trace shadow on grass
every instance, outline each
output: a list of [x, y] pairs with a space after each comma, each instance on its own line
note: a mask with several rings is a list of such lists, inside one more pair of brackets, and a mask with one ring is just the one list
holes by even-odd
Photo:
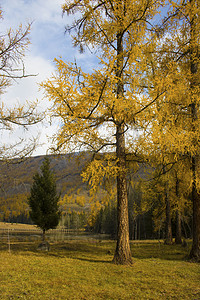
[[185, 248], [180, 245], [172, 244], [174, 245], [165, 245], [164, 243], [152, 242], [153, 243], [149, 242], [148, 243], [144, 241], [145, 242], [135, 243], [133, 242], [131, 245], [132, 254], [134, 258], [141, 259], [149, 259], [153, 258], [157, 259], [170, 260], [183, 261], [187, 260], [188, 255], [190, 250], [190, 244], [186, 247]]
[[[85, 261], [97, 263], [112, 263], [112, 256], [114, 253], [116, 242], [112, 241], [101, 242], [87, 241], [82, 242], [73, 240], [73, 241], [58, 242], [54, 242], [50, 244], [50, 252], [42, 251], [38, 251], [37, 248], [40, 242], [41, 241], [27, 242], [29, 241], [24, 242], [14, 241], [10, 244], [10, 248], [12, 253], [25, 253], [28, 255], [32, 255], [53, 256], [59, 258], [70, 258]], [[135, 241], [131, 243], [131, 249], [133, 258], [140, 259], [159, 259], [168, 260], [183, 261], [187, 260], [191, 245], [190, 242], [186, 248], [184, 248], [180, 245], [166, 245], [159, 243], [156, 241]], [[0, 251], [8, 251], [8, 243], [0, 243]], [[107, 260], [106, 255], [108, 258]]]
[[[66, 258], [79, 259], [91, 261], [96, 262], [110, 262], [106, 259], [101, 259], [114, 251], [111, 252], [112, 245], [107, 243], [105, 245], [102, 243], [95, 243], [90, 241], [84, 242], [76, 241], [72, 241], [60, 242], [56, 242], [50, 243], [50, 251], [43, 251], [37, 249], [40, 241], [29, 242], [25, 241], [12, 241], [10, 244], [10, 249], [11, 253], [17, 253], [29, 255], [51, 256], [61, 258]], [[9, 251], [8, 243], [2, 243], [0, 240], [0, 251]], [[90, 258], [91, 255], [91, 260]]]
[[113, 264], [112, 261], [112, 259], [108, 260], [104, 260], [91, 258], [75, 257], [73, 257], [73, 259], [80, 260], [80, 261], [84, 261], [94, 263], [100, 263], [109, 264]]

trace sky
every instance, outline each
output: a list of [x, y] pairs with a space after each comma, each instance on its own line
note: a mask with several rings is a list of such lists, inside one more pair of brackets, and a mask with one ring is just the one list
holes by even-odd
[[[32, 102], [38, 100], [39, 104], [39, 109], [42, 111], [46, 110], [50, 105], [49, 101], [44, 98], [43, 90], [39, 90], [39, 84], [49, 78], [55, 70], [54, 58], [62, 57], [63, 60], [73, 62], [76, 60], [77, 64], [82, 66], [85, 71], [90, 71], [97, 67], [97, 60], [96, 56], [87, 50], [82, 55], [78, 49], [73, 47], [72, 43], [72, 39], [69, 34], [65, 32], [65, 26], [72, 23], [74, 16], [62, 15], [62, 5], [66, 0], [0, 0], [0, 6], [3, 13], [3, 20], [0, 20], [0, 35], [4, 34], [11, 28], [15, 31], [21, 24], [25, 27], [28, 23], [32, 23], [29, 39], [31, 43], [26, 53], [24, 61], [27, 74], [37, 74], [37, 76], [33, 76], [19, 80], [10, 87], [5, 94], [0, 95], [0, 105], [2, 100], [8, 106], [12, 106], [18, 103], [24, 104], [27, 101]], [[42, 124], [34, 125], [28, 131], [16, 126], [14, 132], [0, 131], [1, 144], [12, 142], [18, 138], [22, 137], [28, 142], [30, 138], [40, 135], [39, 143], [41, 144], [32, 155], [42, 155], [47, 153], [52, 141], [52, 136], [58, 131], [58, 123], [54, 122], [51, 125], [47, 122], [43, 122]]]
[[[74, 48], [72, 44], [72, 40], [68, 33], [65, 33], [65, 26], [71, 23], [73, 16], [62, 15], [62, 4], [66, 1], [62, 0], [0, 0], [0, 6], [3, 12], [3, 20], [1, 20], [0, 34], [6, 33], [9, 28], [17, 29], [21, 23], [25, 27], [28, 23], [32, 23], [31, 30], [29, 38], [31, 43], [28, 48], [24, 61], [27, 74], [37, 74], [37, 76], [32, 76], [27, 78], [21, 79], [16, 82], [8, 89], [6, 93], [1, 96], [0, 100], [11, 106], [17, 103], [25, 103], [25, 101], [33, 101], [38, 100], [41, 111], [46, 109], [50, 104], [44, 97], [43, 93], [39, 88], [39, 84], [51, 76], [55, 69], [54, 58], [61, 58], [66, 61], [72, 61], [76, 60], [79, 65], [87, 66], [88, 70], [94, 68], [95, 64], [95, 59], [93, 55], [87, 51], [82, 54], [79, 53], [78, 49]], [[15, 128], [14, 133], [1, 132], [1, 139], [2, 143], [7, 142], [11, 142], [17, 137], [22, 137], [27, 140], [32, 136], [40, 135], [40, 145], [32, 155], [41, 155], [46, 154], [50, 145], [52, 140], [52, 136], [58, 129], [55, 122], [50, 126], [48, 122], [31, 127], [28, 132], [21, 128]]]

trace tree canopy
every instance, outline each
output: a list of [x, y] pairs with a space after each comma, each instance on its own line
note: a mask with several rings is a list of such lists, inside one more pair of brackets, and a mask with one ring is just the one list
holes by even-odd
[[200, 97], [199, 84], [200, 80], [199, 65], [199, 37], [200, 27], [199, 21], [200, 11], [199, 2], [194, 0], [188, 1], [169, 1], [171, 7], [167, 18], [163, 19], [161, 36], [158, 39], [156, 52], [152, 52], [150, 61], [154, 61], [151, 79], [152, 85], [157, 84], [158, 88], [165, 91], [161, 97], [154, 104], [149, 113], [152, 117], [148, 130], [144, 133], [143, 146], [146, 144], [150, 151], [156, 153], [163, 165], [168, 165], [168, 169], [178, 164], [180, 169], [186, 174], [190, 181], [189, 188], [190, 197], [193, 204], [193, 246], [190, 254], [191, 258], [200, 260], [200, 208], [199, 153], [200, 148], [199, 139], [200, 130], [199, 105]]

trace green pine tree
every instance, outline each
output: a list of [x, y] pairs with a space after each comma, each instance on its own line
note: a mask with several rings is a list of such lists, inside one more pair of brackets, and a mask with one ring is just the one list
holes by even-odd
[[52, 171], [50, 171], [50, 163], [48, 158], [45, 159], [41, 167], [41, 174], [37, 173], [34, 175], [33, 180], [34, 180], [28, 200], [31, 211], [30, 212], [30, 216], [33, 221], [38, 227], [42, 229], [43, 233], [43, 240], [45, 240], [45, 232], [50, 229], [56, 228], [59, 222], [60, 217], [60, 213], [58, 209], [58, 202], [60, 197], [57, 193], [55, 180], [54, 175]]

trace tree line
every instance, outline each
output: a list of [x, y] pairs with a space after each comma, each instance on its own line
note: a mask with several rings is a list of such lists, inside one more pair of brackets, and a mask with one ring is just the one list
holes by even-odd
[[[165, 202], [161, 200], [161, 194], [154, 193], [152, 200], [152, 195], [147, 198], [147, 195], [144, 189], [139, 182], [136, 186], [132, 187], [128, 194], [128, 203], [129, 225], [129, 232], [130, 240], [155, 239], [164, 240], [164, 244], [171, 244], [175, 242], [177, 244], [183, 244], [185, 240], [192, 237], [192, 213], [191, 206], [188, 212], [188, 207], [184, 207], [186, 211], [182, 210], [180, 213], [180, 221], [177, 217], [177, 210], [176, 205], [171, 204], [171, 210], [168, 212], [171, 217], [171, 223], [169, 224], [165, 213], [166, 207]], [[89, 228], [92, 232], [102, 234], [109, 234], [111, 238], [116, 238], [117, 234], [117, 202], [108, 202], [107, 204], [102, 206], [98, 212], [97, 212], [92, 224], [90, 224]], [[169, 240], [168, 233], [168, 225], [171, 229], [171, 235]]]

